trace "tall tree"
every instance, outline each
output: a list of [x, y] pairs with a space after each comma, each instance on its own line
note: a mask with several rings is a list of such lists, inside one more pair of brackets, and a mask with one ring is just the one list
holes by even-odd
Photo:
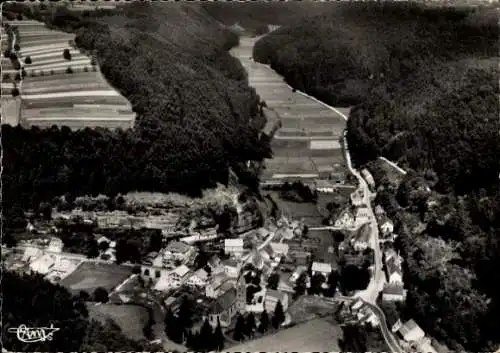
[[267, 331], [269, 327], [269, 318], [268, 314], [266, 310], [264, 310], [261, 314], [260, 318], [260, 322], [258, 328], [258, 329], [260, 333], [263, 333]]
[[213, 339], [213, 348], [219, 351], [220, 351], [224, 348], [224, 344], [225, 340], [220, 323], [220, 322], [219, 318], [217, 321], [217, 325], [214, 332]]
[[172, 340], [174, 342], [181, 344], [183, 340], [183, 328], [179, 326], [178, 320], [177, 319], [169, 307], [167, 310], [165, 316], [165, 332], [168, 338]]
[[273, 272], [269, 277], [267, 281], [268, 282], [267, 285], [268, 288], [276, 290], [278, 288], [280, 277], [279, 273]]
[[281, 324], [285, 321], [285, 315], [284, 311], [283, 306], [280, 300], [279, 300], [276, 305], [273, 315], [272, 320], [272, 324], [275, 328], [279, 328]]
[[233, 339], [237, 341], [242, 341], [245, 337], [244, 333], [245, 331], [245, 321], [242, 315], [240, 314], [238, 314], [234, 330], [233, 335]]
[[211, 326], [206, 318], [200, 330], [198, 337], [199, 344], [198, 349], [202, 350], [203, 351], [208, 351], [212, 349], [214, 345], [213, 336], [213, 331]]
[[307, 282], [307, 274], [308, 273], [304, 272], [300, 274], [296, 282], [294, 289], [294, 298], [297, 298], [305, 293], [307, 288], [306, 284]]
[[249, 337], [253, 337], [255, 328], [256, 328], [256, 323], [254, 315], [251, 311], [247, 316], [246, 318], [245, 327], [245, 334]]

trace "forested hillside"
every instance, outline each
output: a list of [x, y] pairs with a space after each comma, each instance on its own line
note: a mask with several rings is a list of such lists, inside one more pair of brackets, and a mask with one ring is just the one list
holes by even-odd
[[[500, 238], [500, 186], [498, 179], [500, 168], [500, 136], [498, 72], [498, 27], [496, 11], [488, 8], [478, 8], [474, 10], [430, 7], [386, 2], [382, 4], [338, 4], [325, 14], [305, 21], [301, 26], [284, 27], [260, 40], [254, 50], [254, 59], [270, 64], [293, 86], [334, 105], [353, 105], [348, 124], [348, 137], [351, 153], [358, 165], [367, 164], [377, 180], [378, 193], [376, 202], [382, 204], [391, 218], [396, 221], [397, 247], [404, 258], [404, 280], [408, 293], [407, 304], [399, 309], [403, 319], [414, 318], [429, 335], [448, 345], [454, 351], [481, 351], [498, 349], [500, 322], [499, 284]], [[401, 183], [386, 173], [375, 158], [381, 154], [411, 170]]]
[[[50, 283], [38, 275], [21, 275], [4, 271], [2, 277], [2, 305], [3, 309], [2, 326], [2, 346], [10, 352], [32, 351], [48, 352], [63, 351], [67, 352], [74, 351], [140, 351], [156, 348], [150, 346], [147, 341], [139, 342], [126, 338], [114, 322], [110, 322], [103, 326], [97, 322], [89, 319], [83, 296], [72, 297], [70, 293], [64, 288]], [[16, 329], [20, 324], [29, 327], [49, 327], [51, 323], [59, 331], [53, 332], [53, 339], [44, 342], [24, 343], [18, 340], [15, 333], [9, 332], [9, 328]]]
[[498, 25], [494, 9], [482, 8], [474, 10], [447, 8], [426, 8], [413, 4], [384, 3], [335, 4], [323, 15], [306, 19], [300, 26], [284, 27], [260, 40], [254, 48], [254, 59], [269, 64], [284, 76], [291, 85], [334, 105], [358, 105], [353, 109], [348, 125], [348, 136], [354, 157], [360, 165], [381, 154], [414, 169], [433, 168], [441, 178], [437, 188], [464, 192], [475, 187], [475, 181], [480, 175], [483, 186], [499, 177], [500, 159], [498, 93]]
[[329, 8], [329, 4], [318, 2], [288, 1], [290, 2], [262, 1], [232, 2], [220, 1], [215, 2], [201, 2], [200, 6], [213, 18], [227, 26], [240, 25], [247, 33], [254, 34], [263, 34], [268, 32], [268, 25], [289, 25], [297, 21], [301, 21], [305, 16], [319, 14]]
[[136, 3], [120, 6], [117, 10], [73, 13], [66, 9], [42, 4], [27, 6], [11, 3], [7, 10], [23, 12], [25, 16], [45, 21], [52, 27], [77, 33], [76, 42], [78, 46], [94, 55], [106, 78], [132, 103], [137, 118], [135, 130], [113, 132], [103, 129], [72, 131], [63, 127], [45, 130], [2, 127], [3, 151], [3, 206], [37, 206], [39, 202], [68, 191], [75, 195], [104, 193], [113, 194], [135, 190], [168, 192], [175, 191], [197, 195], [203, 188], [212, 187], [217, 182], [227, 183], [228, 168], [232, 167], [240, 175], [245, 173], [244, 165], [247, 160], [259, 160], [271, 154], [268, 144], [260, 140], [258, 131], [264, 124], [259, 109], [259, 99], [254, 90], [248, 87], [244, 71], [238, 60], [230, 56], [227, 50], [238, 43], [238, 36], [222, 27], [195, 4], [179, 3]]

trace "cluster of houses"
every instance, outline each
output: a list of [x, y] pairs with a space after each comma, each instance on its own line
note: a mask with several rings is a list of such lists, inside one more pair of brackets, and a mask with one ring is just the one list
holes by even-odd
[[343, 323], [362, 323], [369, 324], [373, 327], [379, 326], [380, 322], [378, 316], [374, 313], [371, 307], [367, 305], [362, 299], [357, 299], [352, 302], [347, 304], [343, 302], [339, 309], [338, 314]]
[[413, 352], [437, 353], [437, 352], [431, 343], [431, 340], [413, 319], [410, 319], [403, 324], [399, 319], [392, 327], [392, 332], [398, 334], [401, 339], [400, 340], [401, 347], [408, 352], [412, 351]]
[[72, 254], [67, 254], [62, 252], [63, 246], [61, 239], [55, 237], [41, 240], [30, 245], [26, 245], [10, 254], [8, 261], [4, 262], [8, 269], [19, 272], [28, 272], [41, 274], [48, 280], [54, 283], [58, 282], [73, 272], [86, 258], [84, 255]]
[[[298, 229], [304, 226], [297, 222], [290, 222], [284, 218], [279, 220], [274, 224], [259, 228], [242, 234], [237, 238], [228, 238], [223, 240], [224, 256], [212, 255], [204, 268], [195, 269], [193, 259], [197, 254], [197, 248], [180, 240], [169, 242], [165, 248], [158, 253], [152, 253], [149, 257], [141, 266], [141, 276], [152, 284], [154, 290], [169, 294], [166, 300], [170, 306], [176, 293], [187, 288], [198, 293], [200, 302], [204, 307], [202, 311], [212, 325], [216, 325], [218, 320], [223, 327], [228, 327], [236, 314], [250, 312], [259, 313], [265, 310], [272, 314], [279, 300], [286, 311], [288, 307], [289, 297], [293, 290], [293, 280], [297, 279], [300, 273], [290, 275], [295, 278], [289, 281], [280, 277], [278, 288], [274, 289], [265, 288], [269, 277], [273, 273], [279, 272], [279, 267], [285, 260], [290, 258], [290, 245], [286, 242], [302, 232]], [[252, 298], [247, 298], [247, 287], [256, 284], [246, 283], [245, 277], [250, 272], [254, 275], [260, 274], [258, 292], [254, 294]], [[313, 270], [323, 272], [327, 275], [331, 272], [331, 265], [314, 263]], [[245, 238], [256, 239], [260, 245], [256, 244], [250, 249], [245, 248]], [[305, 263], [301, 268], [305, 272], [307, 267]]]

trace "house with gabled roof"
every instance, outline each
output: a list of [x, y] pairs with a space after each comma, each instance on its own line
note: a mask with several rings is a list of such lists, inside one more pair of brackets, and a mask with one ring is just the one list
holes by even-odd
[[383, 290], [382, 295], [382, 299], [384, 302], [399, 301], [405, 301], [406, 297], [406, 291], [403, 287], [403, 285], [396, 283], [388, 283], [390, 284], [385, 284]]
[[353, 238], [351, 238], [351, 244], [356, 251], [362, 251], [366, 249], [367, 249], [370, 238], [372, 234], [372, 227], [370, 223], [365, 223], [358, 230]]
[[214, 275], [225, 272], [224, 271], [224, 266], [222, 263], [221, 259], [217, 255], [213, 255], [208, 261], [208, 265], [211, 271], [211, 274]]
[[208, 276], [207, 272], [203, 269], [199, 269], [193, 273], [187, 280], [187, 284], [192, 286], [205, 288], [206, 284], [207, 284]]
[[227, 276], [234, 278], [238, 277], [240, 270], [240, 265], [238, 261], [234, 259], [229, 259], [222, 261], [222, 263], [224, 267], [224, 271]]
[[403, 338], [406, 342], [415, 342], [424, 338], [425, 337], [425, 333], [413, 319], [410, 319], [400, 327], [398, 331]]

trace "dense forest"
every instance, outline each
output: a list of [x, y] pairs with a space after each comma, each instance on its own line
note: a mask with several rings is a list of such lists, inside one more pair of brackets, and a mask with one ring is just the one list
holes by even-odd
[[[498, 349], [500, 326], [499, 279], [496, 269], [500, 268], [500, 186], [498, 180], [500, 165], [498, 62], [498, 27], [496, 9], [479, 7], [473, 9], [428, 7], [412, 4], [384, 3], [337, 4], [322, 15], [305, 20], [300, 26], [283, 27], [260, 40], [254, 49], [254, 59], [271, 65], [289, 84], [333, 105], [353, 106], [348, 123], [348, 140], [353, 159], [359, 165], [367, 164], [376, 179], [378, 187], [377, 203], [381, 203], [396, 224], [396, 246], [404, 258], [404, 281], [408, 291], [406, 305], [398, 309], [404, 320], [414, 318], [429, 335], [444, 343], [454, 351], [482, 351]], [[397, 162], [410, 171], [405, 177], [388, 174], [380, 161], [373, 161], [381, 155]]]
[[[42, 352], [69, 351], [140, 351], [156, 348], [151, 346], [146, 342], [134, 341], [125, 337], [114, 322], [109, 322], [104, 325], [88, 318], [88, 313], [84, 300], [84, 295], [72, 296], [65, 288], [50, 283], [38, 275], [21, 275], [4, 271], [2, 277], [2, 308], [9, 308], [3, 312], [2, 323], [2, 346], [9, 351], [38, 351]], [[47, 327], [51, 324], [60, 330], [53, 333], [53, 339], [34, 343], [24, 343], [18, 340], [15, 333], [10, 332], [9, 328], [14, 329], [23, 324], [29, 327]], [[18, 295], [21, 293], [28, 293], [31, 295]]]
[[175, 191], [196, 195], [204, 188], [215, 186], [216, 182], [227, 183], [229, 167], [244, 177], [246, 172], [245, 162], [271, 156], [268, 142], [259, 139], [259, 130], [266, 121], [260, 114], [258, 95], [248, 85], [244, 70], [238, 60], [230, 56], [227, 50], [238, 43], [238, 36], [220, 25], [197, 6], [184, 3], [136, 3], [120, 7], [116, 11], [74, 12], [59, 6], [10, 4], [9, 11], [22, 11], [24, 16], [43, 20], [52, 27], [77, 33], [75, 41], [79, 47], [95, 57], [105, 77], [130, 100], [137, 115], [135, 129], [126, 131], [109, 131], [105, 129], [89, 129], [74, 131], [64, 128], [39, 129], [2, 126], [3, 152], [3, 202], [7, 209], [14, 204], [24, 207], [36, 206], [39, 202], [67, 192], [77, 195], [104, 193], [110, 195], [133, 190], [156, 191]]

